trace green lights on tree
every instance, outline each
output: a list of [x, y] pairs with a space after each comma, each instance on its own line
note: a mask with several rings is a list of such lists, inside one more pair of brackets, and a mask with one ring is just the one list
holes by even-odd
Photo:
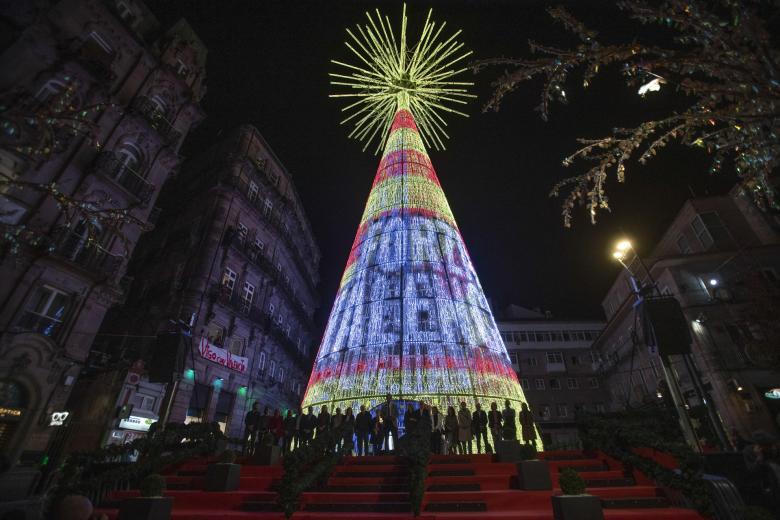
[[460, 29], [446, 39], [441, 36], [446, 24], [431, 21], [432, 10], [429, 11], [418, 42], [410, 48], [407, 44], [407, 28], [406, 7], [404, 3], [399, 39], [397, 39], [387, 16], [383, 17], [377, 9], [374, 17], [366, 11], [368, 23], [362, 26], [358, 24], [354, 31], [347, 29], [348, 39], [345, 44], [359, 60], [356, 65], [334, 60], [331, 62], [345, 69], [344, 73], [330, 73], [332, 85], [346, 88], [347, 92], [334, 93], [329, 97], [358, 98], [341, 110], [349, 114], [341, 123], [352, 123], [354, 127], [349, 137], [365, 142], [364, 151], [374, 139], [378, 139], [376, 154], [384, 147], [395, 112], [401, 108], [409, 109], [414, 116], [425, 144], [440, 149], [444, 148], [443, 140], [448, 137], [441, 111], [468, 116], [451, 105], [466, 105], [466, 99], [476, 97], [465, 90], [473, 82], [457, 82], [450, 79], [468, 69], [455, 66], [470, 54], [457, 39]]

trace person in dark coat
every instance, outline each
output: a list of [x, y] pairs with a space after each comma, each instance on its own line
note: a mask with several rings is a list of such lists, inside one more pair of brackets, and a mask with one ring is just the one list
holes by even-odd
[[502, 433], [503, 440], [514, 440], [517, 438], [516, 433], [516, 411], [511, 407], [511, 403], [509, 399], [505, 399], [505, 407], [502, 413], [503, 424]]
[[324, 435], [330, 430], [331, 426], [331, 415], [329, 414], [327, 405], [323, 405], [321, 409], [320, 413], [317, 419], [317, 426], [316, 428], [317, 436]]
[[257, 441], [258, 429], [257, 429], [260, 416], [258, 403], [254, 402], [250, 411], [246, 414], [245, 421], [245, 453], [250, 455], [254, 453], [255, 445]]
[[308, 409], [308, 413], [301, 417], [300, 424], [300, 443], [307, 446], [311, 441], [315, 430], [317, 426], [317, 418], [314, 414], [313, 407], [309, 405]]
[[526, 403], [522, 403], [520, 415], [520, 423], [522, 431], [522, 438], [524, 443], [530, 445], [534, 445], [536, 440], [536, 431], [535, 431], [533, 415]]
[[382, 428], [384, 436], [385, 445], [385, 449], [389, 451], [390, 449], [390, 436], [392, 435], [394, 445], [397, 444], [398, 438], [398, 432], [397, 428], [398, 424], [398, 412], [396, 404], [392, 400], [392, 395], [388, 393], [386, 396], [386, 401], [381, 408], [383, 421]]
[[347, 455], [351, 455], [353, 450], [354, 444], [355, 420], [355, 416], [353, 415], [353, 411], [351, 407], [347, 407], [345, 410], [345, 414], [342, 423], [342, 430], [343, 446]]
[[434, 454], [442, 454], [442, 437], [444, 430], [444, 416], [439, 411], [437, 407], [433, 406], [430, 414], [431, 430], [431, 449]]
[[291, 408], [287, 413], [283, 423], [284, 427], [284, 452], [289, 451], [293, 446], [293, 442], [295, 434], [297, 420], [293, 413]]
[[501, 436], [502, 422], [503, 420], [501, 412], [498, 410], [496, 402], [492, 402], [490, 411], [488, 413], [488, 425], [492, 435], [493, 439], [493, 443], [496, 444], [501, 440]]
[[385, 440], [385, 428], [386, 422], [384, 416], [384, 412], [380, 410], [378, 416], [374, 422], [372, 434], [373, 438], [373, 454], [377, 455], [381, 454], [383, 441]]
[[265, 438], [269, 432], [270, 424], [271, 417], [269, 413], [270, 410], [268, 406], [264, 406], [263, 412], [258, 421], [258, 440], [263, 443]]
[[366, 411], [365, 405], [361, 405], [360, 410], [355, 419], [355, 430], [357, 437], [357, 452], [359, 456], [366, 455], [368, 454], [369, 439], [373, 429], [373, 419], [370, 412]]
[[274, 445], [279, 446], [283, 445], [284, 431], [284, 421], [282, 417], [279, 409], [275, 409], [274, 414], [270, 419], [269, 423], [269, 427], [274, 439]]
[[489, 453], [493, 451], [488, 442], [487, 431], [488, 420], [487, 413], [481, 409], [481, 405], [477, 402], [475, 406], [475, 410], [472, 415], [472, 428], [473, 434], [476, 440], [477, 453], [481, 453], [482, 449], [481, 444], [481, 440], [484, 440], [485, 452]]
[[404, 427], [405, 435], [413, 432], [416, 428], [420, 418], [419, 411], [415, 410], [412, 404], [408, 402], [407, 408], [404, 414]]

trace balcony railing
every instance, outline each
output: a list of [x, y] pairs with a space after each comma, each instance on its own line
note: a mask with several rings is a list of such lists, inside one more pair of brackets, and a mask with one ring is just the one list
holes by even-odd
[[54, 239], [54, 247], [53, 254], [97, 276], [109, 278], [116, 276], [123, 260], [121, 256], [112, 254], [105, 249], [89, 240], [86, 233], [77, 233], [63, 229], [57, 233]]
[[147, 181], [137, 172], [128, 166], [121, 160], [117, 154], [111, 151], [104, 151], [99, 154], [95, 160], [93, 168], [95, 173], [102, 175], [111, 179], [141, 201], [148, 202], [154, 192], [155, 186]]
[[56, 337], [58, 334], [63, 324], [60, 320], [28, 310], [22, 316], [17, 325], [18, 329], [23, 331], [36, 332], [49, 337]]
[[181, 138], [182, 134], [174, 128], [172, 123], [166, 118], [164, 113], [159, 110], [158, 106], [145, 96], [139, 96], [132, 102], [132, 109], [146, 119], [150, 126], [156, 130], [167, 144], [170, 145], [177, 143]]

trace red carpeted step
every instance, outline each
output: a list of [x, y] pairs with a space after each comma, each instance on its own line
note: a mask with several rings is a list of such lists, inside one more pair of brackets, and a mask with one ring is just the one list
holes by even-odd
[[[614, 487], [599, 487], [589, 488], [586, 492], [604, 499], [615, 499], [631, 497], [644, 497], [649, 498], [666, 496], [660, 488], [653, 486], [648, 486], [634, 485], [636, 486]], [[557, 495], [560, 490], [556, 490]]]
[[[275, 502], [278, 494], [270, 492], [251, 492], [243, 491], [221, 492], [186, 491], [166, 491], [165, 496], [174, 498], [173, 510], [194, 508], [231, 510], [239, 509], [245, 501], [262, 502]], [[106, 498], [105, 503], [111, 503], [118, 507], [118, 503], [125, 499], [140, 496], [139, 490], [111, 492]]]
[[562, 461], [560, 460], [578, 460], [588, 458], [584, 455], [582, 451], [578, 450], [551, 450], [538, 453], [539, 459]]
[[404, 464], [404, 460], [402, 457], [389, 455], [384, 455], [380, 456], [352, 456], [344, 457], [341, 462], [342, 465], [399, 465]]
[[431, 455], [430, 464], [466, 463], [489, 463], [494, 461], [494, 455], [490, 454], [474, 454], [470, 455]]
[[604, 514], [605, 520], [656, 520], [660, 519], [677, 520], [704, 520], [704, 517], [698, 514], [695, 510], [678, 508], [661, 508], [657, 509], [604, 509]]
[[304, 492], [301, 496], [302, 503], [369, 503], [380, 502], [382, 503], [409, 502], [409, 492], [365, 492], [361, 493], [351, 492]]
[[506, 490], [510, 488], [512, 475], [475, 475], [473, 476], [429, 476], [426, 480], [426, 486], [437, 485], [462, 485], [470, 483], [478, 483], [480, 486], [480, 490]]
[[363, 486], [387, 484], [405, 484], [409, 482], [408, 476], [394, 476], [392, 475], [376, 477], [372, 476], [345, 477], [340, 477], [337, 475], [329, 477], [327, 483], [334, 486], [353, 485]]

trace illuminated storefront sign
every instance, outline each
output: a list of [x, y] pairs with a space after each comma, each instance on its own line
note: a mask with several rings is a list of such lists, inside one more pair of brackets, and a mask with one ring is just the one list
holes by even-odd
[[248, 358], [235, 355], [224, 349], [213, 345], [209, 343], [207, 338], [203, 337], [200, 342], [199, 349], [201, 357], [240, 373], [245, 373], [248, 366]]
[[121, 419], [119, 423], [119, 428], [145, 432], [149, 430], [151, 425], [158, 420], [154, 418], [146, 418], [132, 415], [125, 419]]
[[56, 412], [52, 413], [50, 417], [50, 421], [49, 426], [60, 426], [64, 424], [70, 413], [66, 411]]
[[766, 398], [771, 399], [780, 399], [780, 388], [773, 388], [769, 390], [764, 394]]
[[0, 418], [19, 418], [22, 414], [22, 410], [14, 408], [0, 407]]

